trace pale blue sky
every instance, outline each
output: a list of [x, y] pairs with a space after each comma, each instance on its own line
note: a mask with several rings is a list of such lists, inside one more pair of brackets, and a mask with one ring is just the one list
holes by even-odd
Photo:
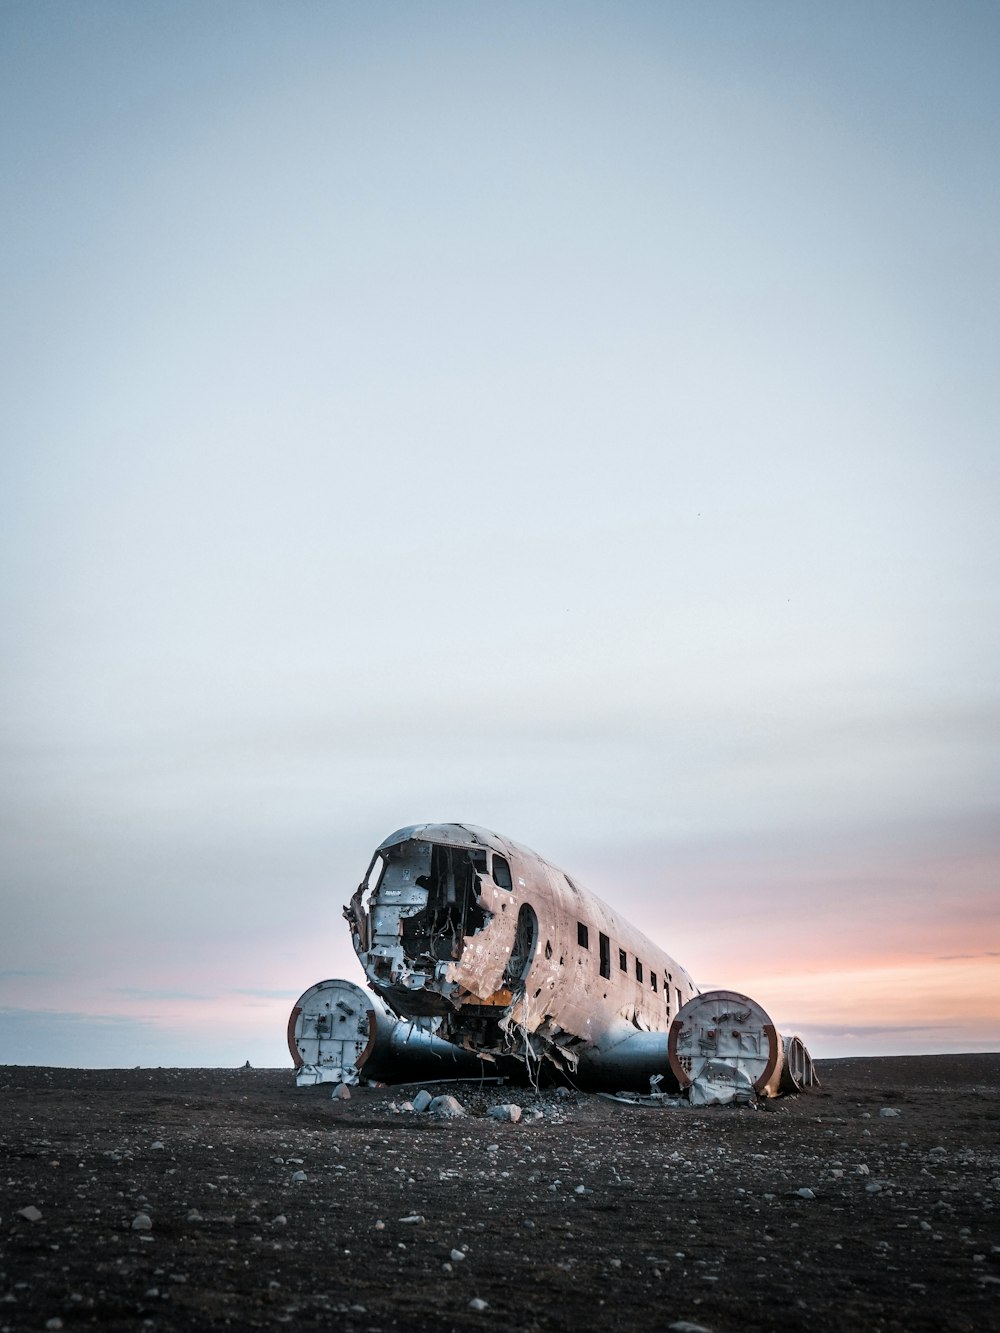
[[[228, 1060], [217, 1030], [247, 989], [261, 994], [234, 1060], [280, 1063], [285, 1002], [322, 976], [357, 971], [338, 912], [386, 832], [417, 820], [469, 819], [533, 845], [618, 902], [700, 979], [735, 986], [733, 944], [702, 925], [689, 885], [725, 913], [781, 911], [775, 954], [804, 953], [817, 912], [851, 922], [875, 905], [882, 952], [907, 967], [957, 922], [985, 957], [998, 947], [998, 470], [1000, 11], [992, 4], [52, 4], [0, 2], [0, 492], [4, 829], [0, 990], [14, 1059], [76, 1061], [38, 1011], [59, 1011], [91, 1064], [113, 1031], [117, 1063]], [[995, 1001], [949, 1038], [922, 1009], [915, 1044], [1000, 1046]], [[874, 1046], [830, 1039], [821, 1006], [809, 1012], [828, 1054]]]

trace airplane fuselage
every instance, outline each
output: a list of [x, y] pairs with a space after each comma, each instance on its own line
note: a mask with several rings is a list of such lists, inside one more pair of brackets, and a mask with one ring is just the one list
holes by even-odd
[[485, 829], [459, 824], [423, 824], [397, 830], [379, 846], [365, 879], [345, 910], [357, 952], [371, 987], [403, 1018], [439, 1017], [441, 1035], [482, 1055], [514, 1054], [530, 1067], [545, 1058], [567, 1071], [578, 1069], [620, 1081], [629, 1068], [645, 1079], [652, 1068], [666, 1070], [666, 1035], [676, 1012], [699, 991], [684, 968], [606, 903], [535, 852]]

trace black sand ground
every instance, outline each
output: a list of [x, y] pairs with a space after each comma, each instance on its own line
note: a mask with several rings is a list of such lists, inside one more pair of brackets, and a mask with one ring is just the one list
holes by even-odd
[[[454, 1088], [472, 1114], [454, 1122], [391, 1112], [400, 1090], [360, 1089], [349, 1102], [331, 1102], [328, 1088], [296, 1090], [290, 1071], [149, 1070], [93, 1071], [0, 1067], [0, 1333], [80, 1326], [113, 1330], [205, 1330], [273, 1327], [361, 1330], [432, 1329], [665, 1329], [679, 1321], [715, 1330], [980, 1330], [1000, 1328], [1000, 1054], [819, 1062], [823, 1089], [759, 1109], [646, 1110], [578, 1094], [562, 1099], [515, 1089], [503, 1095], [546, 1112], [535, 1124], [499, 1124], [482, 1113], [497, 1092], [463, 1085]], [[132, 1228], [140, 1212], [152, 1221], [149, 1231]]]

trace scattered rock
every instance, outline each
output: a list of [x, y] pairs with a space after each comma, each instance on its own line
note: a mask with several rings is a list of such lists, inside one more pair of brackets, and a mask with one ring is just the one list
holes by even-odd
[[457, 1118], [465, 1116], [465, 1109], [455, 1096], [449, 1095], [434, 1097], [428, 1109], [430, 1113], [440, 1118]]
[[813, 1190], [807, 1187], [803, 1187], [796, 1190], [795, 1194], [799, 1197], [805, 1200], [814, 1200], [816, 1196]]
[[296, 1170], [290, 1178], [293, 1183], [303, 1183], [308, 1179], [306, 1171], [301, 1170]]
[[412, 1100], [412, 1109], [417, 1112], [422, 1112], [427, 1110], [431, 1105], [434, 1099], [430, 1093], [425, 1089], [421, 1089]]
[[343, 1082], [339, 1082], [331, 1094], [331, 1099], [336, 1100], [350, 1100], [352, 1095], [349, 1086]]
[[514, 1123], [518, 1123], [522, 1117], [522, 1108], [516, 1104], [507, 1103], [495, 1105], [488, 1108], [488, 1116], [496, 1120]]
[[29, 1205], [19, 1210], [17, 1215], [30, 1222], [36, 1222], [40, 1220], [42, 1216], [41, 1211], [33, 1205]]
[[150, 1231], [153, 1225], [151, 1217], [146, 1212], [139, 1212], [133, 1219], [131, 1226], [132, 1230], [143, 1232]]
[[672, 1323], [667, 1326], [671, 1333], [711, 1333], [710, 1329], [703, 1325], [684, 1320], [680, 1320]]
[[453, 1248], [450, 1252], [450, 1259], [454, 1262], [462, 1262], [466, 1257], [463, 1251]]
[[489, 1308], [489, 1303], [481, 1298], [476, 1297], [469, 1300], [469, 1308], [475, 1311], [480, 1312], [484, 1311]]
[[879, 1116], [882, 1118], [889, 1118], [898, 1117], [902, 1114], [899, 1109], [892, 1107], [882, 1107], [879, 1112]]
[[165, 1151], [165, 1146], [163, 1142], [158, 1139], [150, 1144], [150, 1151]]
[[399, 1222], [403, 1224], [422, 1224], [426, 1219], [420, 1214], [411, 1214], [398, 1219]]

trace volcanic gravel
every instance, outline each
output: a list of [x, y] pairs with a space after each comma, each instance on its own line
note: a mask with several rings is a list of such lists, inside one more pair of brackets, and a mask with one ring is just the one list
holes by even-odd
[[[430, 1093], [456, 1095], [468, 1115], [449, 1120], [397, 1109], [419, 1087], [354, 1089], [349, 1100], [332, 1100], [329, 1086], [297, 1089], [290, 1071], [150, 1069], [91, 1071], [0, 1066], [0, 1333], [85, 1326], [113, 1330], [320, 1329], [715, 1330], [1000, 1330], [1000, 1054], [818, 1061], [821, 1089], [754, 1108], [636, 1107], [585, 1094], [463, 1083], [427, 1086]], [[508, 1101], [525, 1110], [519, 1124], [488, 1118], [486, 1108]]]

